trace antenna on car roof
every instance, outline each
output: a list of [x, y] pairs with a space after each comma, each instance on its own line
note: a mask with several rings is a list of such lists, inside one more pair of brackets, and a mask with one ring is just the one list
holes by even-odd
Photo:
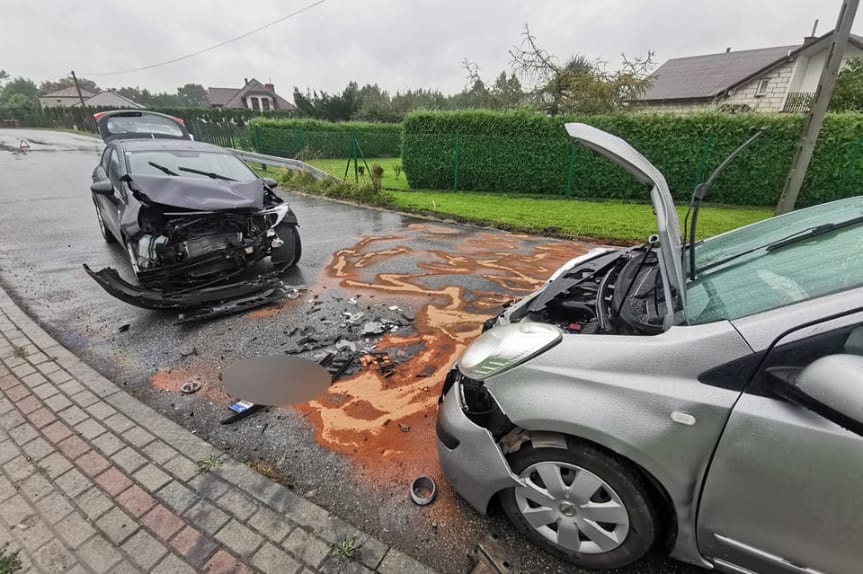
[[[698, 214], [707, 193], [721, 173], [729, 166], [738, 155], [766, 132], [768, 127], [763, 127], [729, 154], [711, 174], [706, 181], [698, 184], [695, 188], [684, 221], [684, 239], [681, 256], [684, 256], [687, 244], [689, 248], [689, 278], [694, 281], [696, 274], [695, 254], [694, 249]], [[687, 230], [690, 214], [692, 215], [692, 224], [688, 231], [688, 243], [686, 241]]]

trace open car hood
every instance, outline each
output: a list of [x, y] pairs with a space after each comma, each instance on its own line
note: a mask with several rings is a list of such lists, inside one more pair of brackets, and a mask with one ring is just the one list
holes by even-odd
[[656, 214], [660, 244], [660, 265], [669, 312], [666, 320], [669, 324], [682, 320], [685, 307], [685, 281], [681, 260], [681, 237], [679, 219], [666, 181], [662, 173], [639, 152], [623, 139], [594, 127], [580, 123], [567, 123], [565, 126], [569, 135], [584, 145], [622, 167], [640, 182], [650, 187], [650, 196]]
[[149, 175], [131, 175], [129, 183], [132, 190], [140, 200], [179, 208], [200, 211], [213, 211], [243, 209], [263, 210], [264, 198], [264, 184], [260, 179], [249, 182], [235, 182], [197, 177]]

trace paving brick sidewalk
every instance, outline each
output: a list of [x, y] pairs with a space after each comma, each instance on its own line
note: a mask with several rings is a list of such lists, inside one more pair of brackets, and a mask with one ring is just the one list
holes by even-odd
[[[258, 572], [287, 574], [317, 572], [379, 572], [384, 574], [433, 572], [408, 556], [368, 536], [319, 507], [230, 458], [124, 392], [76, 358], [28, 318], [0, 288], [0, 547], [8, 543], [7, 554], [17, 550], [25, 571], [53, 574], [152, 572], [156, 574]], [[361, 548], [355, 560], [341, 558], [334, 545], [353, 538]], [[204, 460], [216, 465], [202, 473], [198, 463]]]

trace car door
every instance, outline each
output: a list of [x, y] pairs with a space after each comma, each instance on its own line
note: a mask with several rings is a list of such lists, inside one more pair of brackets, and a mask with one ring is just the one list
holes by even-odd
[[717, 447], [706, 478], [698, 514], [698, 540], [701, 551], [722, 571], [767, 574], [848, 574], [860, 572], [861, 542], [863, 538], [863, 437], [824, 416], [781, 398], [783, 379], [823, 356], [845, 353], [863, 355], [863, 312], [854, 312], [836, 319], [807, 326], [779, 336], [763, 353], [763, 362], [733, 409]]
[[99, 175], [111, 181], [115, 192], [111, 195], [94, 194], [102, 215], [103, 221], [116, 238], [122, 238], [120, 230], [120, 218], [124, 204], [125, 194], [123, 188], [122, 176], [124, 172], [122, 165], [122, 159], [116, 146], [108, 146], [103, 157], [104, 168], [101, 163], [94, 173], [94, 181]]

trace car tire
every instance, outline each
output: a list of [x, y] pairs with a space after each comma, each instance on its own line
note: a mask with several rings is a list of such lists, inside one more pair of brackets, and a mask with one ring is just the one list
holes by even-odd
[[[659, 519], [651, 497], [650, 488], [643, 476], [627, 462], [584, 443], [571, 441], [568, 449], [524, 447], [508, 457], [513, 472], [525, 480], [526, 486], [508, 489], [500, 494], [501, 506], [512, 523], [529, 539], [548, 553], [581, 567], [596, 569], [620, 568], [638, 561], [650, 551], [657, 539]], [[540, 473], [550, 482], [555, 481], [551, 489], [546, 488]]]
[[281, 224], [275, 228], [276, 233], [283, 242], [282, 246], [272, 249], [270, 254], [273, 265], [286, 265], [291, 268], [298, 263], [302, 254], [302, 245], [299, 233], [296, 225], [290, 224]]
[[98, 224], [100, 229], [101, 234], [106, 243], [112, 244], [117, 241], [112, 232], [105, 226], [103, 218], [101, 213], [101, 209], [94, 198], [94, 204], [96, 211]]

